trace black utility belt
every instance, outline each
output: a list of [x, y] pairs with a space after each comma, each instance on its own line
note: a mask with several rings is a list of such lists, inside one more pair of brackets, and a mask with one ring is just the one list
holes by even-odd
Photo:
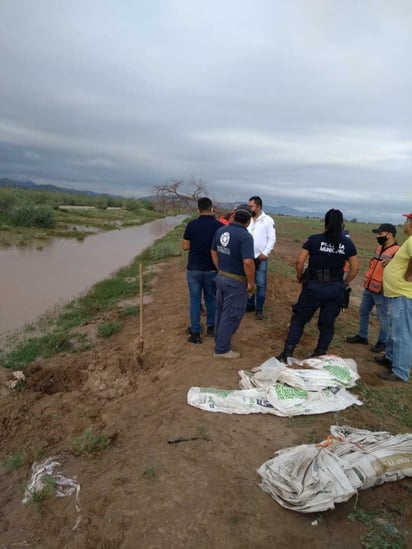
[[317, 269], [316, 271], [310, 272], [308, 276], [308, 280], [311, 280], [319, 282], [331, 282], [342, 281], [343, 277], [340, 275], [332, 274], [329, 269]]

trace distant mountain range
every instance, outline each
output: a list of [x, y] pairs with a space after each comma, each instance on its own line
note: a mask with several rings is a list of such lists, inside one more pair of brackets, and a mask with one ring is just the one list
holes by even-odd
[[[278, 206], [270, 205], [265, 203], [263, 208], [266, 213], [274, 215], [280, 215], [296, 217], [315, 218], [323, 218], [325, 213], [317, 212], [312, 212], [299, 210], [283, 205]], [[219, 206], [228, 210], [232, 210], [234, 203], [219, 202]]]
[[37, 191], [58, 192], [73, 193], [78, 194], [82, 194], [90, 196], [96, 196], [102, 193], [97, 193], [90, 191], [84, 191], [61, 187], [53, 185], [45, 184], [37, 184], [29, 180], [27, 181], [18, 181], [7, 178], [0, 178], [0, 187], [9, 187], [16, 188], [33, 190]]
[[319, 218], [323, 219], [325, 214], [321, 212], [311, 212], [299, 210], [283, 205], [277, 206], [268, 205], [264, 205], [264, 211], [271, 214], [280, 215], [291, 216], [296, 217], [315, 218]]
[[[37, 184], [30, 180], [24, 181], [18, 181], [7, 178], [0, 178], [0, 187], [8, 187], [33, 190], [35, 191], [62, 192], [76, 194], [81, 194], [89, 196], [97, 196], [101, 194], [118, 198], [123, 198], [118, 195], [111, 195], [107, 193], [98, 193], [86, 190], [85, 191], [73, 189], [47, 184]], [[284, 205], [276, 206], [265, 204], [264, 209], [267, 213], [275, 215], [281, 215], [297, 217], [323, 218], [324, 213], [316, 212], [308, 212], [295, 209]], [[233, 207], [233, 203], [220, 203], [220, 206], [229, 210]], [[143, 197], [141, 198], [147, 200], [154, 201], [158, 198], [155, 195]]]

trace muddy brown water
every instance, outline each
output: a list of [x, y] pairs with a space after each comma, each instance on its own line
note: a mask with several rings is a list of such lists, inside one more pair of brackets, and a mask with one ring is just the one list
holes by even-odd
[[0, 250], [0, 335], [21, 328], [26, 324], [32, 322], [39, 316], [56, 305], [60, 305], [76, 297], [91, 287], [94, 283], [107, 277], [123, 266], [129, 264], [135, 256], [169, 232], [183, 220], [185, 216], [176, 216], [150, 222], [144, 225], [92, 235], [81, 241], [69, 239], [51, 239], [40, 243], [34, 242], [24, 248], [14, 247]]

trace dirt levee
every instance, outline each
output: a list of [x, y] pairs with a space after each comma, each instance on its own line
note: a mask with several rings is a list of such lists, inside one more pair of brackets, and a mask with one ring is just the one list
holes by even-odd
[[[123, 330], [106, 340], [99, 340], [91, 350], [75, 354], [61, 354], [47, 360], [37, 360], [26, 372], [25, 387], [19, 391], [6, 388], [5, 383], [12, 373], [1, 371], [0, 414], [1, 444], [0, 459], [20, 453], [24, 455], [25, 465], [13, 472], [0, 469], [0, 547], [63, 548], [262, 548], [267, 547], [352, 548], [360, 546], [361, 524], [346, 520], [355, 502], [340, 504], [336, 510], [325, 513], [317, 526], [311, 525], [316, 517], [285, 511], [259, 488], [256, 469], [279, 448], [322, 440], [336, 421], [369, 428], [367, 411], [351, 409], [341, 413], [290, 419], [262, 415], [236, 416], [204, 412], [186, 405], [187, 390], [193, 386], [238, 388], [238, 370], [257, 366], [281, 349], [290, 315], [290, 308], [300, 288], [294, 280], [269, 281], [265, 321], [257, 321], [252, 314], [246, 315], [233, 341], [233, 348], [241, 353], [240, 360], [224, 362], [213, 359], [213, 339], [204, 337], [201, 345], [187, 343], [188, 303], [183, 257], [169, 260], [155, 276], [152, 302], [145, 307], [143, 369], [136, 360], [139, 335], [139, 320], [135, 316], [123, 320]], [[80, 525], [73, 530], [79, 515], [73, 497], [47, 499], [39, 505], [22, 505], [22, 488], [30, 477], [31, 462], [56, 455], [64, 475], [80, 482]], [[365, 504], [402, 503], [408, 495], [397, 483], [362, 492], [359, 498]], [[109, 442], [107, 448], [92, 454], [74, 455], [69, 449], [73, 441], [88, 429], [105, 435]], [[363, 378], [374, 384], [379, 366], [375, 366], [366, 348], [352, 352]], [[302, 356], [314, 349], [316, 325], [303, 338], [298, 352]]]

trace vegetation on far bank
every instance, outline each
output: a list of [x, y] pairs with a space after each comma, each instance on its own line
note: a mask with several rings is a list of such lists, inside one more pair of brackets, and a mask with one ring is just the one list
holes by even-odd
[[119, 198], [108, 195], [100, 195], [92, 196], [84, 194], [39, 191], [24, 189], [0, 188], [0, 246], [8, 246], [12, 244], [23, 245], [30, 239], [46, 239], [50, 237], [60, 237], [82, 239], [91, 234], [105, 230], [112, 230], [145, 223], [163, 216], [164, 214], [156, 211], [154, 204], [148, 200], [128, 198]]

